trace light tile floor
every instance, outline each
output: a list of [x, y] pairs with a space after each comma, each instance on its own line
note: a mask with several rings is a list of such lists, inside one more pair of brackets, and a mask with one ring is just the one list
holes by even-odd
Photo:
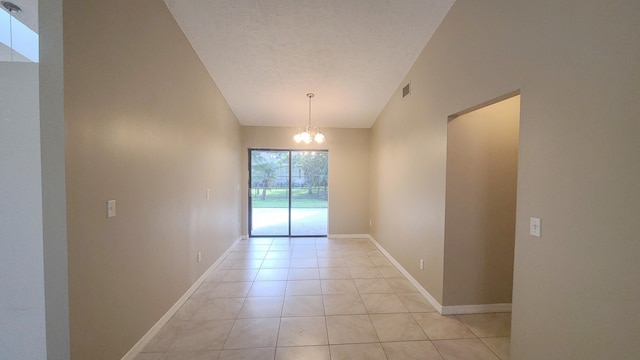
[[241, 241], [174, 316], [137, 356], [135, 360], [229, 360], [234, 359], [265, 360], [412, 359], [464, 360], [509, 359], [510, 329], [511, 315], [506, 313], [441, 316], [368, 239], [286, 238], [255, 238]]

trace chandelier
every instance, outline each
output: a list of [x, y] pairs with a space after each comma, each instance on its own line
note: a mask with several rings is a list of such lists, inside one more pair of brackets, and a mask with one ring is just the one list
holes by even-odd
[[293, 138], [296, 143], [304, 142], [306, 144], [310, 144], [313, 140], [317, 143], [321, 143], [325, 141], [325, 137], [320, 131], [317, 127], [311, 127], [311, 100], [314, 96], [313, 92], [306, 95], [309, 99], [309, 116], [308, 125], [304, 128], [297, 131]]

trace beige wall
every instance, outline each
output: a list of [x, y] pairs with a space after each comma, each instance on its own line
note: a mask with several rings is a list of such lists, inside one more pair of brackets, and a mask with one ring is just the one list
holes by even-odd
[[247, 197], [248, 189], [248, 148], [267, 149], [313, 149], [329, 151], [329, 199], [328, 230], [329, 234], [369, 234], [369, 213], [368, 209], [369, 179], [369, 159], [370, 129], [339, 129], [333, 128], [321, 129], [327, 138], [326, 142], [320, 145], [296, 144], [292, 138], [296, 131], [296, 128], [266, 127], [243, 127], [243, 156], [242, 160], [243, 172], [242, 229], [244, 235], [248, 234], [247, 215], [248, 201]]
[[[640, 244], [638, 240], [640, 205], [640, 148], [637, 100], [640, 96], [640, 49], [637, 45], [639, 34], [640, 2], [564, 1], [457, 1], [404, 80], [412, 82], [412, 95], [402, 101], [399, 88], [372, 129], [373, 186], [372, 193], [373, 235], [441, 302], [442, 298], [446, 140], [446, 116], [517, 89], [521, 89], [521, 112], [513, 304], [512, 359], [632, 359], [640, 352], [637, 329], [640, 301]], [[542, 218], [542, 238], [535, 238], [528, 235], [529, 216]], [[422, 272], [416, 269], [419, 256], [434, 260]]]
[[[240, 236], [240, 126], [223, 98], [162, 1], [94, 2], [67, 0], [64, 4], [64, 29], [66, 156], [71, 350], [73, 359], [119, 359], [130, 349], [216, 259]], [[117, 216], [109, 219], [105, 215], [105, 202], [108, 198], [117, 200]], [[202, 262], [196, 263], [197, 251], [202, 251]], [[211, 188], [211, 200], [205, 198], [206, 188]]]
[[445, 210], [443, 306], [511, 303], [515, 236], [519, 114], [520, 110], [520, 97], [516, 96], [462, 115], [449, 121], [447, 127], [446, 189]]

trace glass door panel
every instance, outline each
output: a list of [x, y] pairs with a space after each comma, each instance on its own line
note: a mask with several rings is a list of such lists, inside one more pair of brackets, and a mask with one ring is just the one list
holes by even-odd
[[291, 236], [327, 236], [328, 205], [328, 151], [291, 151], [291, 223]]
[[250, 150], [250, 215], [249, 219], [250, 231], [250, 236], [288, 236], [290, 232], [289, 221], [289, 208], [290, 204], [289, 197], [290, 152], [273, 150]]

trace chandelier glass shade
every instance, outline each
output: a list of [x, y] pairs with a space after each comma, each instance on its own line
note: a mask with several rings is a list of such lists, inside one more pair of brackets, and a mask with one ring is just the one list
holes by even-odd
[[314, 96], [313, 92], [306, 95], [309, 99], [309, 116], [308, 125], [302, 129], [299, 129], [293, 138], [296, 143], [302, 143], [309, 144], [314, 141], [317, 143], [321, 143], [325, 141], [325, 137], [320, 130], [316, 127], [311, 127], [311, 100]]

